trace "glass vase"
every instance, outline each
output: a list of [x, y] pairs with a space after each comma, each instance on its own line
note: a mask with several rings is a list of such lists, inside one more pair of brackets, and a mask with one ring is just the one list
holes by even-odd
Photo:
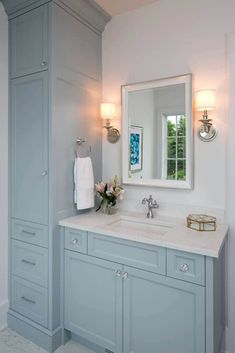
[[103, 213], [108, 215], [112, 215], [116, 213], [117, 208], [106, 200], [103, 200], [101, 207], [101, 209]]

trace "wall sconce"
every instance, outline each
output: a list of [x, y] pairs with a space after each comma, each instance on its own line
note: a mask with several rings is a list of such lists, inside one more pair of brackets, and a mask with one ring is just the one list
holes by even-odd
[[199, 111], [203, 111], [203, 114], [202, 119], [198, 120], [203, 124], [199, 127], [198, 134], [199, 138], [203, 141], [205, 142], [209, 142], [213, 140], [217, 135], [217, 131], [215, 127], [212, 123], [212, 119], [208, 119], [208, 111], [214, 110], [215, 106], [215, 91], [213, 90], [201, 90], [196, 92], [196, 109]]
[[107, 130], [107, 138], [110, 143], [116, 143], [120, 138], [120, 134], [119, 130], [115, 128], [111, 125], [110, 120], [112, 120], [116, 118], [116, 113], [115, 104], [111, 103], [102, 103], [101, 106], [101, 118], [105, 120], [106, 120], [106, 122], [104, 126]]

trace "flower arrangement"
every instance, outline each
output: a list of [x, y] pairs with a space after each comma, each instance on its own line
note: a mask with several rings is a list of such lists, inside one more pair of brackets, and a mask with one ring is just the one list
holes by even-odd
[[119, 182], [119, 180], [118, 176], [115, 176], [113, 180], [112, 180], [108, 183], [101, 182], [97, 184], [95, 184], [96, 190], [96, 192], [100, 199], [100, 204], [96, 211], [98, 211], [101, 209], [104, 213], [109, 214], [113, 214], [115, 211], [114, 207], [117, 203], [117, 200], [122, 200], [123, 198], [124, 191]]

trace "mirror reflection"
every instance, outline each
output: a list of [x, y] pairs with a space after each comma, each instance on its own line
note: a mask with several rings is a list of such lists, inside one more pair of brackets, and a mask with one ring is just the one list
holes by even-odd
[[[167, 79], [161, 80], [158, 87], [158, 81], [147, 83], [125, 86], [123, 88], [123, 126], [127, 127], [128, 133], [123, 142], [123, 163], [128, 163], [127, 170], [129, 183], [145, 182], [151, 186], [151, 180], [170, 181], [174, 181], [176, 187], [178, 182], [184, 182], [188, 181], [190, 170], [188, 167], [191, 162], [189, 153], [191, 133], [191, 119], [190, 110], [191, 102], [186, 102], [188, 96], [186, 79], [179, 80], [177, 77], [176, 82], [172, 79], [167, 83]], [[125, 175], [126, 166], [124, 164], [123, 169]], [[127, 162], [125, 155], [129, 156]], [[128, 141], [124, 141], [126, 137]]]

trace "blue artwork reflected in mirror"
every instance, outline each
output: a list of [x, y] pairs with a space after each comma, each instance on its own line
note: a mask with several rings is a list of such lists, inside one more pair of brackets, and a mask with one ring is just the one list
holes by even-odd
[[131, 126], [129, 130], [129, 136], [130, 156], [130, 169], [131, 171], [136, 172], [141, 171], [143, 167], [142, 163], [143, 149], [143, 128], [138, 126]]

